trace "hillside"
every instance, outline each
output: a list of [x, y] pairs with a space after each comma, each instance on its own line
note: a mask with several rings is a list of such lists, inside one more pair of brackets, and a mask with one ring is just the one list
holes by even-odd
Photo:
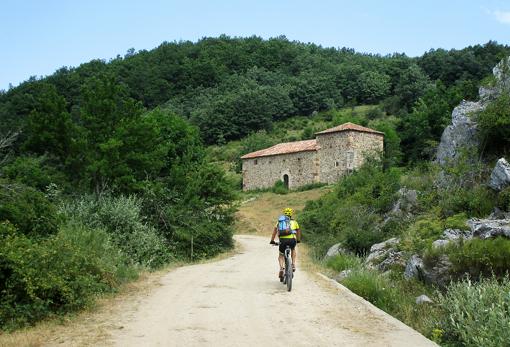
[[[434, 236], [450, 217], [457, 221], [486, 215], [497, 199], [482, 183], [483, 174], [462, 176], [474, 168], [465, 165], [453, 166], [451, 173], [467, 185], [452, 181], [452, 191], [432, 190], [434, 170], [426, 163], [433, 158], [445, 127], [451, 122], [451, 111], [462, 99], [476, 101], [479, 85], [494, 86], [491, 67], [510, 52], [510, 47], [492, 42], [459, 50], [432, 50], [414, 59], [401, 54], [380, 56], [289, 41], [283, 37], [266, 40], [257, 37], [233, 38], [222, 36], [193, 42], [166, 42], [151, 51], [129, 52], [110, 61], [92, 61], [76, 67], [63, 68], [44, 78], [31, 78], [19, 86], [0, 93], [0, 305], [0, 330], [18, 329], [54, 315], [64, 315], [90, 306], [98, 296], [114, 292], [144, 271], [153, 271], [175, 262], [203, 260], [232, 248], [236, 201], [248, 197], [240, 192], [239, 155], [280, 142], [311, 138], [314, 132], [349, 121], [383, 131], [386, 135], [382, 167], [376, 164], [343, 181], [317, 202], [309, 204], [302, 213], [311, 245], [318, 256], [334, 241], [345, 241], [339, 231], [348, 230], [352, 249], [359, 255], [387, 236], [416, 232], [428, 226]], [[508, 98], [501, 96], [479, 118], [485, 141], [482, 152], [487, 163], [508, 152]], [[388, 224], [383, 229], [377, 228], [401, 187], [422, 191], [423, 209], [432, 216]], [[304, 192], [301, 200], [295, 202], [299, 209], [309, 196]], [[503, 192], [497, 198], [507, 201]]]

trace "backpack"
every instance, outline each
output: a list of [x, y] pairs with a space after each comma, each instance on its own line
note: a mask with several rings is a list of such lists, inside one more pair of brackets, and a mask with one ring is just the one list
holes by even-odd
[[290, 222], [290, 218], [286, 216], [282, 215], [278, 217], [278, 224], [277, 228], [278, 230], [279, 236], [286, 236], [292, 234], [292, 232]]

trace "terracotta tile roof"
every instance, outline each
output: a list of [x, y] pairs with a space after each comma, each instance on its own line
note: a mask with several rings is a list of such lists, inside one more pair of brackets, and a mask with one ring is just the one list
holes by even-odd
[[294, 142], [282, 143], [275, 145], [269, 148], [249, 153], [241, 157], [241, 159], [247, 159], [268, 156], [276, 155], [293, 153], [307, 151], [315, 151], [318, 149], [317, 142], [314, 138], [313, 140], [298, 141]]
[[370, 133], [384, 135], [384, 133], [365, 127], [355, 124], [349, 122], [320, 132], [315, 133], [318, 134], [325, 134], [338, 132], [345, 131], [354, 131]]

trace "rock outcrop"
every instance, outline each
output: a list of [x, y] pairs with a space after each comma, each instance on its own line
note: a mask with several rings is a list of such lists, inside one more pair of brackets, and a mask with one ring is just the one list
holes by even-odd
[[495, 79], [495, 85], [491, 87], [480, 87], [479, 92], [479, 101], [475, 102], [469, 101], [463, 101], [452, 111], [452, 124], [447, 127], [442, 134], [441, 141], [437, 149], [436, 158], [437, 162], [443, 167], [447, 165], [452, 164], [458, 159], [463, 149], [477, 148], [479, 144], [477, 133], [478, 133], [476, 119], [476, 114], [485, 109], [488, 103], [502, 93], [502, 91], [510, 89], [510, 57], [504, 59], [494, 67], [493, 72]]
[[366, 267], [377, 269], [381, 271], [385, 271], [389, 270], [393, 266], [398, 265], [405, 266], [404, 253], [398, 250], [396, 246], [400, 243], [399, 239], [395, 238], [391, 238], [383, 242], [374, 245], [370, 248], [370, 252], [368, 256], [365, 261]]
[[338, 244], [335, 244], [329, 248], [325, 256], [324, 255], [324, 260], [334, 257], [340, 254], [346, 253], [346, 250], [343, 248], [341, 243], [336, 243]]
[[481, 239], [485, 239], [494, 238], [498, 236], [504, 236], [510, 238], [510, 219], [481, 219], [473, 218], [468, 221], [473, 236]]
[[481, 111], [485, 108], [485, 104], [481, 102], [462, 101], [460, 105], [455, 108], [452, 113], [452, 124], [447, 127], [442, 134], [440, 143], [436, 154], [437, 162], [442, 166], [448, 165], [458, 159], [461, 154], [463, 149], [475, 148], [479, 145], [477, 125], [475, 118], [476, 113]]
[[503, 189], [510, 184], [510, 165], [504, 158], [500, 158], [497, 163], [491, 174], [489, 186], [495, 190], [499, 191]]

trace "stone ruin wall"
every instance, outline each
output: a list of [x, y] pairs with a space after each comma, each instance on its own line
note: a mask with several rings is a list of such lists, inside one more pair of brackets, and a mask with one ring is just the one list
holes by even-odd
[[289, 188], [292, 189], [308, 184], [318, 182], [318, 159], [315, 151], [305, 151], [296, 153], [282, 154], [248, 159], [244, 159], [242, 167], [243, 177], [243, 190], [248, 190], [270, 188], [279, 180], [283, 180], [285, 174], [289, 175]]
[[383, 151], [383, 146], [384, 136], [377, 134], [354, 131], [344, 131], [335, 133], [317, 134], [317, 140], [320, 148], [318, 152], [320, 171], [320, 182], [331, 184], [337, 182], [341, 176], [362, 166], [367, 156]]

